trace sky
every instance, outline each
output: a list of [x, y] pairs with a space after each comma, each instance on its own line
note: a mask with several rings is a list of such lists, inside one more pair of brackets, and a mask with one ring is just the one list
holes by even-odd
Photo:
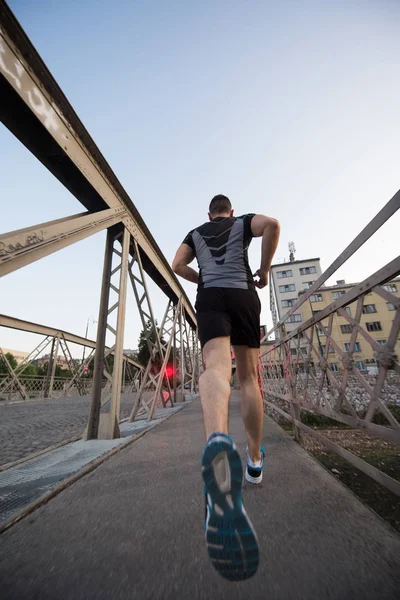
[[[361, 0], [201, 1], [121, 0], [113, 6], [108, 0], [71, 0], [62, 4], [51, 0], [9, 0], [9, 5], [136, 206], [169, 262], [187, 232], [206, 220], [209, 201], [220, 192], [230, 197], [237, 215], [254, 212], [277, 218], [281, 224], [281, 237], [274, 263], [288, 258], [288, 242], [295, 241], [297, 259], [320, 257], [323, 271], [399, 189], [400, 38], [398, 34], [400, 3], [395, 0]], [[2, 278], [0, 282], [0, 313], [84, 335], [89, 316], [89, 336], [94, 340], [106, 233], [101, 233]], [[83, 211], [82, 205], [0, 123], [0, 234]], [[400, 215], [396, 215], [329, 280], [361, 281], [398, 255]], [[0, 328], [0, 346], [30, 352], [39, 340], [33, 335]], [[129, 289], [124, 348], [136, 348], [141, 326], [132, 293]], [[160, 322], [166, 306], [166, 296], [150, 284], [154, 311]], [[262, 322], [270, 326], [269, 288], [260, 291]], [[249, 254], [252, 270], [259, 268], [261, 244], [259, 238], [252, 243]], [[195, 302], [195, 285], [181, 281], [191, 301]]]

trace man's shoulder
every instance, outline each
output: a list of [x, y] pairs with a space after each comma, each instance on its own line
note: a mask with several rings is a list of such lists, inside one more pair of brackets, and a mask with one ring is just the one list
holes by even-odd
[[251, 220], [255, 215], [256, 217], [256, 213], [246, 213], [235, 218], [245, 220]]

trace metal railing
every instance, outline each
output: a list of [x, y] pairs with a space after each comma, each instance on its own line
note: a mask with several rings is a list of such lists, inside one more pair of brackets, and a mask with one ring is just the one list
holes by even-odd
[[[337, 299], [313, 315], [310, 297], [317, 292], [322, 293], [327, 289], [323, 284], [340, 267], [400, 208], [400, 193], [399, 191], [310, 288], [300, 295], [298, 300], [277, 325], [269, 331], [264, 341], [272, 335], [275, 339], [260, 356], [260, 382], [266, 409], [276, 415], [293, 422], [295, 439], [303, 444], [302, 432], [310, 435], [331, 452], [335, 453], [395, 493], [400, 495], [400, 483], [371, 464], [330, 439], [322, 433], [302, 422], [302, 410], [318, 414], [355, 429], [363, 430], [366, 435], [376, 436], [387, 442], [400, 445], [400, 423], [396, 416], [400, 401], [400, 366], [399, 361], [400, 297], [384, 288], [384, 284], [394, 279], [400, 272], [400, 256], [394, 259], [362, 282], [355, 285]], [[385, 302], [390, 304], [391, 323], [386, 340], [377, 340], [362, 318], [365, 296], [373, 292]], [[365, 364], [357, 359], [360, 339], [373, 356], [375, 374], [368, 373]], [[306, 317], [305, 322], [289, 333], [285, 325], [291, 315], [299, 311], [301, 306]], [[340, 323], [348, 325], [349, 338], [344, 350], [334, 330], [340, 318]], [[331, 356], [335, 356], [334, 370]], [[322, 335], [324, 340], [323, 348], [320, 342]]]
[[[4, 401], [8, 402], [13, 401], [27, 401], [31, 399], [45, 399], [45, 393], [47, 380], [47, 376], [19, 376], [19, 385], [14, 381], [9, 381], [9, 376], [6, 374], [0, 374], [0, 402]], [[66, 397], [72, 397], [83, 396], [91, 394], [93, 386], [93, 380], [91, 377], [85, 378], [81, 378], [79, 386], [77, 386], [75, 378], [67, 377], [54, 377], [51, 398], [47, 399], [56, 399]], [[126, 381], [122, 380], [121, 387], [121, 394], [126, 392], [133, 393], [138, 392], [140, 387], [140, 379], [133, 381]], [[105, 377], [102, 381], [102, 390], [105, 391], [109, 382]], [[25, 398], [21, 397], [20, 386], [25, 390]]]

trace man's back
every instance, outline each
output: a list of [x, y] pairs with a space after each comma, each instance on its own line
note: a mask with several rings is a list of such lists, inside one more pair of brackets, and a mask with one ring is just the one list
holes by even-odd
[[254, 289], [254, 280], [248, 262], [247, 250], [253, 236], [251, 229], [251, 220], [255, 214], [248, 214], [238, 217], [217, 217], [203, 224], [190, 232], [183, 242], [192, 248], [198, 261], [200, 273], [199, 282], [199, 288], [207, 288], [212, 287], [246, 289]]

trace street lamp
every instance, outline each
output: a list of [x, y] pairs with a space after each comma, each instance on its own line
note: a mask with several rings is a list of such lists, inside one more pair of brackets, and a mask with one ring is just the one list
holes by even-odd
[[[94, 319], [94, 317], [93, 316], [89, 316], [87, 320], [86, 331], [85, 333], [85, 337], [87, 340], [88, 332], [89, 323], [91, 320], [93, 324], [98, 322]], [[85, 354], [86, 347], [85, 345], [83, 349], [82, 364], [84, 364]]]

